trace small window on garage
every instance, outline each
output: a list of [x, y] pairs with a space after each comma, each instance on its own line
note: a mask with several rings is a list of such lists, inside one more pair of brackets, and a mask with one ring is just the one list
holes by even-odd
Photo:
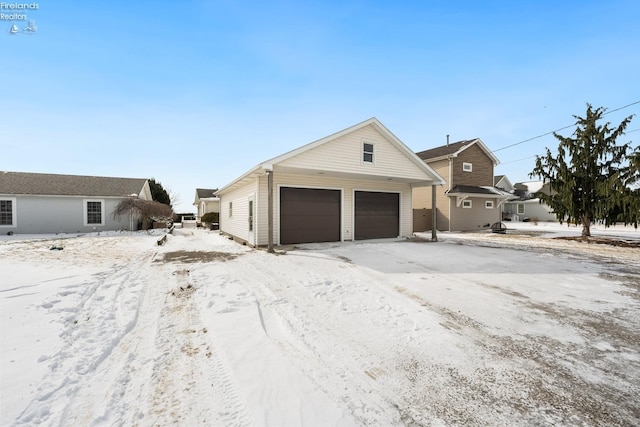
[[494, 202], [492, 201], [485, 201], [485, 208], [488, 209], [493, 209], [494, 207]]
[[522, 215], [525, 214], [525, 205], [523, 203], [519, 203], [518, 205], [517, 203], [517, 213], [518, 215]]
[[228, 216], [231, 217], [232, 217], [233, 213], [233, 202], [229, 202], [228, 207]]
[[373, 163], [374, 161], [374, 143], [364, 142], [363, 145], [363, 162], [366, 163]]
[[462, 203], [462, 207], [465, 208], [472, 208], [472, 201], [470, 200], [464, 200]]
[[472, 163], [463, 162], [463, 171], [468, 172], [472, 172]]

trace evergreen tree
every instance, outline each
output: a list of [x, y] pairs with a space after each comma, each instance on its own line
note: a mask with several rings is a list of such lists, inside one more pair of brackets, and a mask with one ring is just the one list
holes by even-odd
[[582, 237], [590, 237], [590, 226], [592, 221], [603, 221], [606, 227], [619, 222], [637, 227], [640, 217], [640, 192], [634, 189], [639, 182], [640, 146], [631, 152], [631, 142], [617, 146], [616, 140], [622, 135], [633, 116], [626, 117], [617, 128], [611, 129], [608, 122], [603, 125], [598, 124], [607, 110], [601, 107], [594, 110], [591, 105], [587, 104], [586, 118], [576, 116], [576, 129], [571, 138], [554, 133], [555, 138], [559, 140], [558, 153], [555, 157], [547, 147], [545, 156], [536, 156], [536, 165], [529, 177], [537, 176], [550, 184], [550, 194], [539, 193], [540, 199], [551, 207], [560, 222], [567, 221], [576, 225], [582, 224]]
[[155, 180], [155, 178], [149, 179], [149, 184], [152, 197], [152, 200], [162, 203], [171, 207], [171, 199], [169, 194], [164, 188], [160, 182]]

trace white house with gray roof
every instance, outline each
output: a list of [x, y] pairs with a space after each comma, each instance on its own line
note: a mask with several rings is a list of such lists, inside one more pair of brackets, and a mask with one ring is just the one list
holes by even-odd
[[213, 212], [220, 213], [220, 199], [214, 194], [218, 189], [208, 189], [196, 188], [196, 194], [195, 199], [193, 204], [197, 209], [196, 217], [199, 221], [201, 217], [207, 213]]
[[75, 233], [120, 230], [137, 230], [138, 218], [128, 217], [114, 218], [112, 213], [120, 201], [129, 198], [139, 198], [145, 200], [153, 200], [147, 179], [104, 177], [12, 172], [0, 172], [0, 233], [30, 234]]

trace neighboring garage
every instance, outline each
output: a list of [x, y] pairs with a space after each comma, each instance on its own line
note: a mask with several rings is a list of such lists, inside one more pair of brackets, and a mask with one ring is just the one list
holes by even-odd
[[382, 192], [355, 191], [355, 239], [359, 240], [366, 239], [399, 237], [400, 233], [399, 223], [400, 213], [399, 205], [400, 199], [400, 193]]
[[341, 215], [341, 190], [336, 190], [280, 187], [280, 243], [285, 244], [340, 241]]

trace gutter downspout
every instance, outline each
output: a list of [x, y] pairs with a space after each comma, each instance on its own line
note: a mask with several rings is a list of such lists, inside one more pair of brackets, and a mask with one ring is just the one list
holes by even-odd
[[267, 184], [268, 188], [268, 244], [267, 253], [275, 253], [273, 245], [274, 245], [273, 238], [273, 168], [266, 170], [268, 180]]
[[436, 187], [432, 182], [432, 207], [431, 205], [432, 211], [432, 235], [431, 239], [433, 242], [437, 242], [437, 222], [436, 224], [437, 219], [437, 215], [436, 194]]

